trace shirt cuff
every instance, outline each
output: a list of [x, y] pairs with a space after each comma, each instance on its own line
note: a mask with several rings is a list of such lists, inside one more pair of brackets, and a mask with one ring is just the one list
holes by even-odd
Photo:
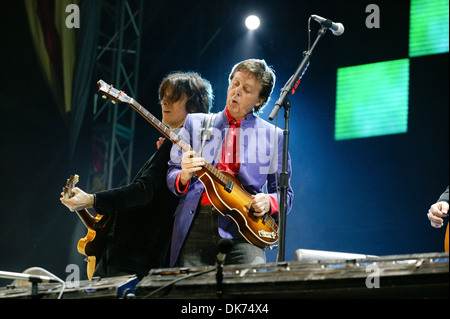
[[180, 194], [182, 194], [187, 193], [188, 187], [190, 182], [188, 180], [188, 183], [184, 186], [181, 184], [180, 179], [181, 171], [177, 176], [176, 180], [175, 181], [175, 185], [176, 191]]
[[268, 195], [271, 208], [269, 215], [271, 215], [278, 214], [279, 210], [277, 199], [274, 196], [270, 195]]

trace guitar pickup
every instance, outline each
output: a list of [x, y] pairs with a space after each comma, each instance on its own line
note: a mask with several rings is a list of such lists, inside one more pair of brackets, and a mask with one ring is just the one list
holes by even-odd
[[231, 179], [228, 179], [227, 182], [226, 186], [223, 188], [229, 193], [231, 193], [232, 189], [233, 189], [234, 183]]

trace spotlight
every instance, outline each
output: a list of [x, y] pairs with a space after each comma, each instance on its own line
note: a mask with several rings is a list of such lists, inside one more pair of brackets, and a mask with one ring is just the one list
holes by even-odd
[[260, 20], [257, 16], [253, 15], [251, 15], [246, 18], [245, 23], [246, 27], [251, 30], [254, 30], [258, 28], [260, 24]]

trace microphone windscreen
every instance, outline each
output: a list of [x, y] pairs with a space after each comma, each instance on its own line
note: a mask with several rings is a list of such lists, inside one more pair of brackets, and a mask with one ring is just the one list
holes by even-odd
[[234, 244], [232, 240], [231, 239], [223, 238], [219, 240], [218, 244], [218, 248], [219, 252], [225, 254], [229, 252], [232, 248]]

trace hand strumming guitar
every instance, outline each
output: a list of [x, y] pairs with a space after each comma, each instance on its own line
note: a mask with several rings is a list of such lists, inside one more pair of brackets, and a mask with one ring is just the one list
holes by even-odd
[[268, 195], [263, 193], [259, 193], [257, 194], [252, 196], [253, 201], [252, 202], [252, 207], [254, 211], [253, 215], [260, 217], [264, 215], [265, 214], [270, 212], [271, 208], [270, 200]]

